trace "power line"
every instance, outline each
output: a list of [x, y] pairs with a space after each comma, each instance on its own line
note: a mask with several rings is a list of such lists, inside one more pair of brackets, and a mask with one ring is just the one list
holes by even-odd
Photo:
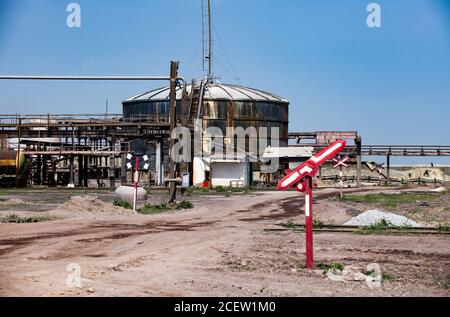
[[201, 46], [202, 42], [201, 39], [199, 42], [198, 40], [197, 46], [194, 52], [194, 53], [191, 58], [187, 68], [186, 69], [186, 73], [190, 73], [189, 72], [194, 62], [194, 60], [199, 52], [202, 45]]
[[212, 26], [214, 33], [216, 36], [219, 43], [219, 45], [223, 52], [231, 69], [234, 74], [233, 76], [240, 84], [240, 79], [238, 74], [237, 73], [225, 48], [221, 40], [218, 32], [215, 27], [214, 23], [213, 22]]
[[222, 64], [219, 60], [219, 59], [214, 56], [214, 60], [218, 63], [218, 65], [222, 67], [223, 71], [224, 70], [232, 77], [234, 81], [240, 84], [239, 78], [238, 77], [234, 77], [236, 76]]

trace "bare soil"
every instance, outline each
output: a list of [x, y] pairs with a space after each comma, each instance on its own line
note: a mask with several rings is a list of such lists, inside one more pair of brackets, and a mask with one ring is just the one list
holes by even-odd
[[[278, 228], [277, 224], [288, 221], [303, 222], [303, 198], [296, 192], [264, 192], [229, 196], [219, 195], [195, 195], [186, 199], [193, 201], [195, 209], [152, 215], [128, 214], [89, 211], [85, 213], [67, 211], [60, 214], [60, 219], [46, 222], [25, 224], [0, 224], [0, 295], [5, 296], [249, 296], [449, 296], [450, 260], [450, 235], [377, 235], [363, 236], [350, 233], [322, 233], [314, 235], [315, 263], [328, 263], [335, 262], [364, 268], [370, 263], [378, 263], [383, 271], [394, 277], [377, 288], [369, 288], [365, 282], [338, 282], [329, 280], [323, 273], [304, 269], [305, 255], [304, 234], [291, 231], [268, 231], [264, 229]], [[343, 223], [368, 206], [336, 201], [337, 190], [317, 190], [313, 216], [317, 219], [336, 224]], [[20, 210], [1, 208], [0, 217], [14, 210], [15, 214], [48, 213], [63, 209], [63, 203], [70, 199], [70, 195], [55, 202], [45, 192], [33, 195], [34, 204], [42, 203], [40, 208], [32, 209], [21, 206]], [[72, 263], [80, 264], [82, 280], [81, 288], [72, 288], [67, 285], [67, 266]], [[442, 216], [449, 204], [448, 200], [437, 207], [439, 221], [448, 220], [448, 216]], [[112, 196], [95, 193], [98, 198], [110, 204]], [[17, 194], [3, 194], [2, 199], [14, 199]], [[24, 193], [19, 199], [29, 201]]]

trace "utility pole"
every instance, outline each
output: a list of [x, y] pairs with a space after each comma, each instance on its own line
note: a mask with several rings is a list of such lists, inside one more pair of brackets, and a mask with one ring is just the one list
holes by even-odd
[[212, 57], [213, 59], [212, 52], [212, 41], [211, 16], [211, 2], [212, 1], [208, 0], [208, 20], [209, 28], [209, 56], [208, 75], [208, 79], [211, 79], [212, 77]]
[[212, 80], [213, 75], [212, 74], [213, 53], [212, 52], [212, 30], [211, 7], [211, 0], [202, 0], [202, 38], [203, 60], [203, 70], [207, 72], [207, 77], [208, 81]]
[[18, 137], [17, 144], [16, 169], [16, 188], [20, 187], [19, 186], [19, 177], [20, 159], [20, 152], [21, 134], [21, 117], [19, 117], [18, 120]]
[[172, 133], [176, 126], [176, 91], [175, 93], [176, 86], [176, 82], [178, 75], [178, 70], [179, 62], [171, 61], [170, 80], [169, 110], [169, 166], [169, 195], [170, 197], [169, 202], [172, 203], [176, 201], [176, 184], [175, 180], [176, 176], [176, 172], [174, 158], [172, 152], [174, 145], [174, 141], [175, 141], [172, 137]]

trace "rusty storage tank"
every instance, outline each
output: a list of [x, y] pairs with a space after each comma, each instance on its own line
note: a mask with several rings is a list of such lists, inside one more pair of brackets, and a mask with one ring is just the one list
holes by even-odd
[[[215, 83], [207, 83], [204, 90], [201, 114], [202, 125], [204, 129], [210, 126], [220, 127], [224, 134], [227, 126], [246, 128], [253, 125], [257, 130], [261, 127], [267, 127], [270, 132], [270, 127], [278, 127], [280, 136], [280, 146], [286, 146], [288, 141], [288, 111], [289, 103], [286, 99], [262, 90], [235, 85]], [[169, 87], [157, 89], [137, 95], [128, 99], [123, 102], [123, 112], [124, 120], [150, 120], [156, 122], [168, 122], [169, 108]], [[183, 110], [181, 103], [182, 90], [178, 86], [176, 95], [177, 101], [177, 116], [181, 115]], [[186, 86], [187, 91], [192, 97], [192, 89], [198, 89], [198, 85], [192, 84]]]
[[[220, 128], [224, 137], [224, 143], [226, 143], [225, 137], [227, 127], [246, 129], [253, 126], [259, 134], [261, 128], [267, 128], [269, 139], [266, 144], [271, 146], [270, 137], [271, 128], [278, 128], [279, 138], [279, 146], [288, 146], [288, 125], [289, 103], [286, 99], [262, 90], [235, 85], [212, 82], [207, 82], [203, 84], [191, 84], [186, 86], [188, 105], [181, 100], [183, 93], [179, 86], [176, 91], [177, 107], [177, 118], [179, 122], [188, 115], [190, 124], [198, 116], [203, 131], [210, 127]], [[157, 89], [137, 95], [128, 99], [123, 102], [123, 120], [128, 121], [144, 120], [158, 123], [168, 123], [169, 109], [169, 87]], [[197, 185], [211, 178], [210, 169], [211, 162], [205, 161], [198, 162], [194, 156], [192, 171], [193, 175], [193, 183]], [[241, 168], [243, 174], [248, 172], [249, 177], [233, 177], [243, 179], [248, 184], [248, 179], [252, 179], [253, 171], [259, 171], [261, 166], [257, 163], [253, 163], [249, 168]], [[164, 170], [168, 169], [168, 144], [163, 143], [168, 141], [161, 140], [163, 144]], [[155, 153], [147, 153], [151, 158], [155, 157]], [[203, 139], [203, 148], [205, 148], [205, 139]], [[223, 174], [229, 173], [232, 168]], [[228, 184], [228, 178], [224, 181]], [[203, 172], [196, 172], [196, 169]]]

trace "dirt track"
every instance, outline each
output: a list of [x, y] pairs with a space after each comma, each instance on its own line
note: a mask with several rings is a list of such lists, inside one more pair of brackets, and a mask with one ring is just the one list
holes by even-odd
[[[263, 229], [272, 228], [278, 222], [293, 219], [302, 223], [302, 200], [296, 192], [265, 192], [265, 193], [228, 197], [218, 196], [194, 197], [195, 210], [149, 216], [137, 215], [89, 215], [33, 224], [0, 224], [0, 295], [65, 296], [374, 296], [384, 295], [405, 296], [450, 296], [449, 290], [438, 285], [438, 281], [450, 276], [450, 236], [361, 236], [348, 233], [323, 233], [315, 235], [315, 247], [316, 263], [340, 262], [346, 265], [365, 266], [370, 263], [379, 263], [383, 270], [395, 276], [394, 280], [384, 283], [381, 288], [370, 289], [364, 282], [334, 282], [319, 274], [302, 268], [304, 261], [304, 235], [289, 231], [281, 232], [267, 232]], [[344, 209], [322, 198], [315, 208], [316, 217], [341, 223], [351, 218]], [[72, 262], [81, 266], [82, 288], [70, 288], [66, 285], [67, 267]], [[327, 191], [321, 191], [317, 198], [328, 196]]]

